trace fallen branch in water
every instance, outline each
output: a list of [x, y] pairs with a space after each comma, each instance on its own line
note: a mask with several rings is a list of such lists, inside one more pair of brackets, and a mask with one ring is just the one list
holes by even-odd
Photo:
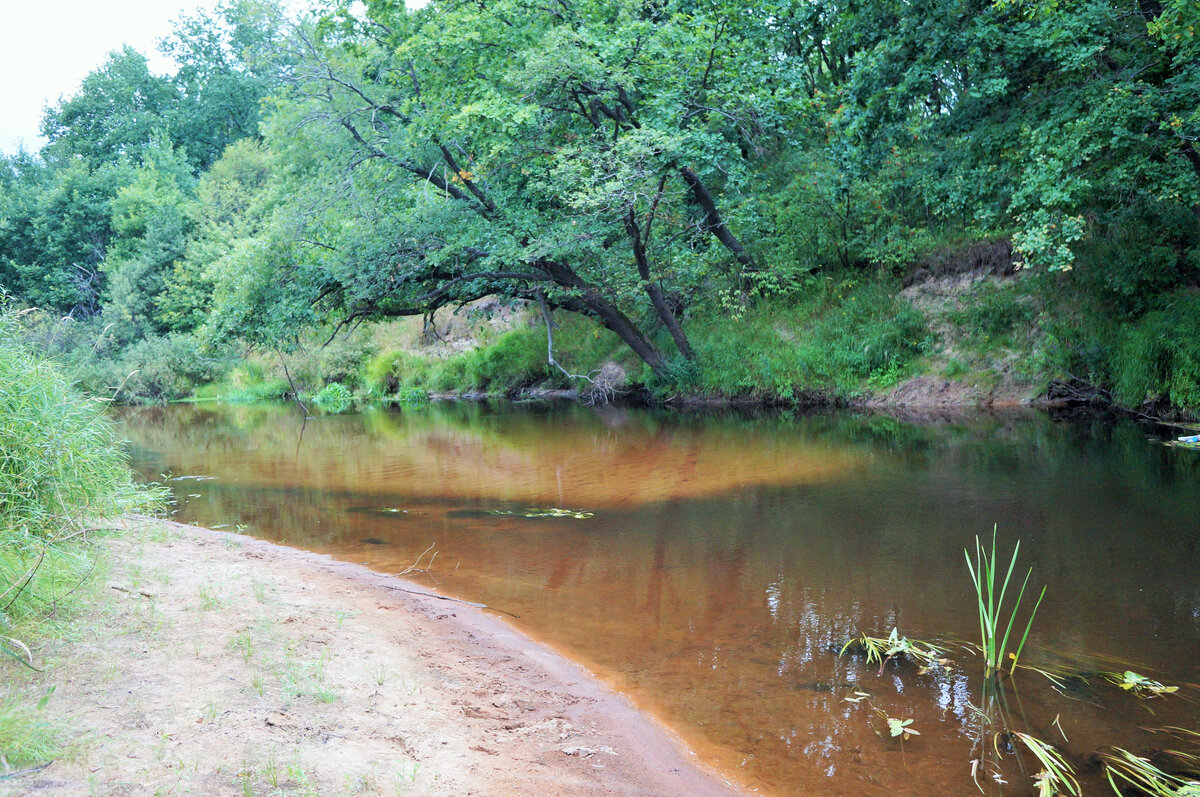
[[434, 550], [435, 543], [431, 543], [418, 557], [414, 563], [402, 571], [396, 574], [398, 576], [404, 576], [416, 573], [428, 573], [432, 567], [433, 562], [437, 555], [435, 550], [429, 561], [428, 565], [424, 568], [419, 567], [421, 561], [425, 555]]
[[398, 591], [420, 596], [438, 599], [438, 600], [449, 601], [497, 612], [519, 619], [520, 615], [481, 603], [415, 590], [384, 584], [378, 585], [388, 590]]

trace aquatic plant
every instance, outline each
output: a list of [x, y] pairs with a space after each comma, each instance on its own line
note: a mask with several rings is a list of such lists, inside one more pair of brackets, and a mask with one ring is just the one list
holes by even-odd
[[522, 517], [534, 519], [539, 518], [563, 518], [586, 519], [593, 517], [594, 513], [581, 510], [574, 510], [555, 507], [547, 508], [532, 508], [519, 512], [498, 509], [486, 511], [488, 514], [501, 516], [510, 515], [517, 515]]
[[[963, 550], [976, 594], [981, 636], [980, 650], [985, 660], [985, 676], [1000, 672], [1010, 638], [1032, 569], [1028, 569], [1007, 621], [1003, 620], [1006, 596], [1019, 553], [1019, 540], [1015, 546], [1004, 578], [997, 591], [998, 564], [996, 554], [996, 528], [994, 525], [991, 552], [987, 551], [976, 535], [976, 558], [973, 564], [968, 551]], [[1009, 673], [1014, 672], [1021, 653], [1026, 642], [1035, 616], [1046, 591], [1045, 585], [1031, 612], [1020, 640], [1011, 656], [1012, 662]]]
[[884, 709], [877, 705], [869, 693], [855, 690], [843, 700], [856, 705], [865, 702], [870, 708], [873, 713], [884, 720], [889, 736], [893, 738], [900, 737], [903, 742], [913, 736], [920, 736], [920, 732], [911, 727], [914, 721], [910, 718], [906, 719], [892, 716]]
[[949, 669], [950, 660], [944, 656], [946, 650], [927, 642], [899, 636], [898, 628], [894, 627], [887, 638], [873, 637], [865, 633], [848, 641], [839, 652], [839, 656], [843, 656], [850, 647], [856, 647], [863, 652], [868, 663], [879, 663], [879, 673], [893, 657], [902, 655], [923, 665], [922, 672], [942, 668]]
[[1132, 671], [1127, 670], [1122, 673], [1101, 673], [1107, 680], [1124, 690], [1132, 692], [1140, 697], [1145, 697], [1149, 698], [1158, 697], [1178, 691], [1179, 686], [1168, 686]]
[[920, 735], [918, 731], [910, 727], [913, 723], [913, 719], [903, 719], [885, 716], [888, 728], [891, 737], [902, 737], [903, 740], [907, 740], [911, 736]]
[[1077, 797], [1081, 794], [1080, 787], [1073, 768], [1058, 750], [1050, 744], [1036, 737], [1016, 731], [1013, 736], [1025, 746], [1043, 767], [1033, 778], [1039, 797], [1053, 797], [1057, 795], [1071, 795]]
[[1200, 797], [1200, 780], [1185, 777], [1169, 773], [1152, 763], [1149, 759], [1138, 756], [1122, 748], [1112, 748], [1110, 752], [1100, 753], [1098, 757], [1104, 766], [1105, 776], [1115, 792], [1120, 796], [1130, 785], [1141, 793], [1155, 797]]

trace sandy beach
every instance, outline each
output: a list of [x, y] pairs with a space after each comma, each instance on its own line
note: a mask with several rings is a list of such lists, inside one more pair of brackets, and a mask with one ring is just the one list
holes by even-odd
[[108, 571], [96, 574], [98, 598], [73, 635], [48, 651], [50, 671], [33, 689], [57, 685], [44, 711], [68, 729], [69, 750], [42, 770], [0, 782], [0, 792], [15, 794], [124, 794], [725, 795], [740, 793], [716, 772], [707, 771], [671, 732], [576, 664], [527, 638], [493, 612], [430, 595], [427, 588], [352, 564], [238, 535], [156, 520], [135, 519], [99, 543], [108, 549]]

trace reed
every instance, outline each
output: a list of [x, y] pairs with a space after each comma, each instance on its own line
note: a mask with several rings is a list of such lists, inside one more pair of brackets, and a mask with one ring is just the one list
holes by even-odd
[[[990, 553], [976, 535], [976, 557], [973, 563], [968, 551], [963, 551], [976, 593], [981, 639], [981, 651], [985, 660], [985, 675], [990, 676], [1000, 672], [1032, 570], [1028, 570], [1005, 622], [1004, 616], [1008, 591], [1018, 558], [1020, 543], [1015, 546], [1002, 582], [998, 580], [1000, 570], [996, 552], [996, 527], [994, 526]], [[1034, 618], [1046, 591], [1044, 586], [1030, 614], [1023, 633], [1011, 657], [1010, 675], [1014, 671], [1029, 634]]]
[[1108, 752], [1099, 754], [1107, 780], [1116, 794], [1124, 794], [1132, 787], [1137, 793], [1159, 797], [1193, 797], [1200, 794], [1200, 780], [1167, 772], [1146, 758], [1138, 756], [1122, 748], [1113, 748]]
[[1040, 763], [1042, 768], [1033, 778], [1039, 797], [1053, 797], [1057, 795], [1069, 795], [1076, 797], [1081, 795], [1080, 787], [1073, 768], [1058, 750], [1048, 743], [1038, 738], [1024, 733], [1016, 732], [1012, 735], [1025, 746]]

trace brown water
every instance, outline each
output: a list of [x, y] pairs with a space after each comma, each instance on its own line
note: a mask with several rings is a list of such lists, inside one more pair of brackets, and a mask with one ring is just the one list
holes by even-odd
[[[1141, 751], [1164, 743], [1143, 728], [1200, 723], [1200, 454], [1161, 446], [1133, 424], [1057, 423], [1040, 416], [982, 417], [954, 424], [919, 426], [889, 418], [843, 415], [801, 418], [678, 415], [571, 407], [439, 405], [408, 412], [377, 411], [303, 421], [296, 408], [203, 405], [125, 411], [121, 418], [138, 471], [173, 488], [180, 520], [246, 532], [396, 573], [432, 544], [438, 555], [424, 581], [446, 592], [520, 615], [513, 623], [596, 670], [680, 732], [703, 757], [745, 784], [776, 794], [977, 794], [969, 765], [982, 740], [1003, 753], [997, 766], [1009, 785], [981, 777], [986, 794], [1028, 794], [1035, 763], [1004, 752], [1004, 741], [980, 727], [980, 664], [960, 650], [949, 672], [920, 674], [911, 665], [891, 663], [882, 671], [836, 651], [860, 630], [885, 636], [894, 625], [911, 638], [974, 640], [979, 630], [962, 550], [998, 523], [1003, 550], [1019, 537], [1022, 563], [1035, 568], [1031, 584], [1050, 585], [1022, 661], [1137, 671], [1184, 689], [1150, 703], [1103, 684], [1062, 696], [1037, 674], [1021, 672], [1005, 689], [1010, 727], [1055, 742], [1077, 766], [1105, 744]], [[845, 701], [858, 689], [885, 715], [913, 720], [916, 738], [894, 740], [870, 704]], [[1094, 773], [1084, 776], [1085, 793], [1112, 793]], [[525, 517], [563, 508], [582, 516]]]

